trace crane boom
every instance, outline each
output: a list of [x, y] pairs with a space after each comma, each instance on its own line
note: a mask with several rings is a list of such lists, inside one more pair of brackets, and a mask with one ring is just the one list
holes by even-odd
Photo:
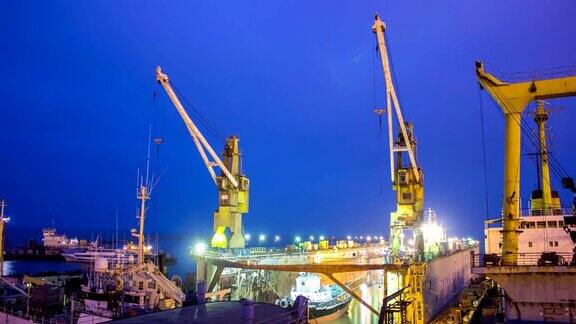
[[[215, 152], [198, 129], [192, 120], [189, 116], [171, 87], [168, 76], [162, 72], [159, 66], [156, 69], [157, 81], [162, 85], [184, 122], [212, 178], [216, 185], [216, 174], [214, 170], [214, 167], [218, 166], [232, 184], [236, 187], [238, 187], [238, 183], [234, 177]], [[207, 156], [204, 148], [206, 149], [214, 161], [210, 161]]]
[[[398, 256], [403, 244], [404, 230], [412, 230], [414, 234], [414, 243], [415, 257], [417, 261], [423, 260], [424, 247], [422, 234], [420, 228], [423, 217], [423, 205], [424, 191], [422, 171], [417, 164], [416, 151], [416, 143], [413, 133], [413, 126], [409, 123], [405, 122], [392, 77], [384, 33], [386, 29], [385, 25], [376, 14], [372, 30], [376, 37], [385, 80], [385, 86], [387, 106], [385, 110], [387, 114], [391, 179], [393, 184], [393, 188], [396, 192], [397, 210], [390, 215], [390, 234], [391, 256], [394, 258]], [[400, 132], [395, 141], [394, 136], [393, 114], [395, 114]], [[404, 152], [408, 157], [408, 165], [403, 164]]]
[[[184, 122], [219, 192], [219, 203], [218, 208], [214, 213], [214, 233], [211, 244], [215, 248], [244, 248], [245, 245], [241, 215], [248, 212], [249, 199], [249, 179], [240, 172], [240, 159], [239, 138], [230, 135], [226, 140], [222, 161], [209, 144], [189, 116], [171, 87], [168, 76], [162, 72], [160, 67], [156, 67], [156, 80], [162, 85]], [[216, 174], [214, 167], [220, 167], [221, 175]], [[231, 236], [229, 242], [226, 232], [230, 228]]]
[[372, 28], [377, 37], [379, 52], [384, 73], [385, 81], [387, 104], [387, 117], [389, 128], [389, 141], [391, 170], [391, 180], [394, 181], [394, 151], [405, 151], [408, 153], [411, 165], [416, 181], [419, 181], [420, 176], [416, 160], [415, 152], [410, 141], [407, 141], [405, 148], [395, 148], [393, 144], [392, 112], [391, 108], [393, 104], [403, 138], [408, 138], [408, 135], [403, 116], [392, 79], [384, 34], [386, 28], [384, 24], [376, 14], [374, 26]]
[[521, 142], [521, 114], [532, 101], [572, 96], [576, 96], [576, 76], [559, 77], [512, 83], [502, 81], [493, 75], [485, 71], [482, 62], [476, 62], [476, 74], [480, 87], [490, 94], [490, 95], [502, 109], [505, 119], [505, 141], [503, 207], [503, 242], [502, 249], [503, 263], [509, 265], [515, 265], [517, 260], [520, 212], [520, 164]]

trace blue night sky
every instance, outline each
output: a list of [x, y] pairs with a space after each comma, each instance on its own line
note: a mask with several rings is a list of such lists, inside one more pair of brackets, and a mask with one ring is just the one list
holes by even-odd
[[[154, 135], [165, 138], [158, 152], [154, 146], [152, 167], [168, 168], [154, 193], [146, 226], [150, 231], [168, 233], [205, 233], [212, 230], [212, 213], [217, 204], [215, 188], [181, 120], [162, 89], [155, 83], [155, 67], [159, 64], [177, 86], [221, 135], [238, 134], [244, 154], [244, 170], [251, 180], [251, 211], [243, 220], [247, 233], [334, 234], [387, 233], [388, 217], [395, 207], [394, 196], [388, 176], [387, 151], [378, 142], [378, 120], [372, 111], [375, 86], [377, 107], [385, 104], [381, 65], [373, 65], [375, 41], [371, 29], [374, 12], [379, 12], [387, 25], [393, 63], [405, 116], [415, 124], [420, 160], [425, 176], [425, 206], [435, 208], [451, 233], [482, 238], [482, 221], [486, 218], [482, 158], [479, 92], [474, 73], [474, 61], [478, 58], [507, 73], [575, 64], [576, 3], [572, 0], [550, 1], [329, 1], [37, 1], [3, 1], [0, 5], [1, 118], [0, 196], [7, 199], [12, 228], [29, 228], [37, 232], [54, 221], [57, 228], [67, 231], [113, 229], [116, 208], [119, 212], [121, 230], [136, 226], [136, 169], [144, 166], [148, 127], [151, 123]], [[489, 205], [492, 218], [498, 214], [502, 188], [503, 120], [488, 96], [484, 93]], [[576, 99], [553, 100], [566, 109], [551, 114], [552, 149], [568, 173], [576, 176], [576, 154], [573, 147]], [[522, 197], [526, 199], [536, 183], [533, 162], [523, 157]], [[224, 146], [205, 132], [218, 153]], [[569, 196], [562, 192], [566, 205]]]

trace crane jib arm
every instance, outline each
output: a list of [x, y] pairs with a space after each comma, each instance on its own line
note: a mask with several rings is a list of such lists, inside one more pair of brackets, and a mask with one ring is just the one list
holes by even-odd
[[[211, 147], [189, 116], [170, 85], [168, 76], [162, 72], [160, 67], [156, 67], [156, 74], [158, 83], [162, 85], [184, 122], [212, 178], [215, 183], [217, 183], [217, 177], [213, 168], [217, 166], [221, 169], [227, 179], [232, 183], [234, 187], [238, 187], [238, 182]], [[214, 160], [213, 162], [209, 160], [205, 150], [208, 151], [209, 156]]]
[[576, 96], [576, 72], [571, 76], [543, 79], [536, 79], [528, 81], [512, 83], [506, 82], [499, 79], [491, 73], [485, 71], [483, 63], [476, 61], [476, 72], [478, 80], [483, 89], [487, 91], [497, 102], [503, 108], [505, 113], [522, 113], [526, 106], [533, 101], [565, 97]]

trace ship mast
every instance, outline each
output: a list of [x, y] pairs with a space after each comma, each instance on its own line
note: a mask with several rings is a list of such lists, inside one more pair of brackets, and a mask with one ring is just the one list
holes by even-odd
[[[541, 202], [537, 208], [540, 209], [545, 210], [553, 207], [552, 198], [552, 193], [550, 179], [550, 171], [549, 167], [547, 143], [546, 130], [546, 122], [548, 119], [548, 113], [544, 107], [544, 103], [542, 100], [538, 100], [534, 120], [536, 122], [538, 129], [540, 164], [540, 180], [542, 193]], [[533, 208], [537, 206], [532, 206]]]
[[151, 130], [150, 126], [149, 130], [146, 166], [146, 172], [145, 179], [140, 179], [140, 185], [139, 185], [137, 197], [140, 201], [139, 225], [138, 242], [138, 264], [144, 264], [144, 255], [145, 257], [144, 248], [144, 225], [146, 209], [146, 200], [150, 199], [150, 195], [151, 191], [149, 184], [149, 176], [150, 154]]
[[149, 192], [147, 186], [141, 182], [139, 189], [137, 197], [141, 202], [139, 218], [139, 224], [138, 247], [139, 250], [138, 255], [138, 263], [143, 265], [144, 261], [144, 230], [145, 210], [146, 206], [145, 205], [147, 199], [149, 199]]
[[4, 214], [6, 203], [4, 199], [0, 200], [0, 277], [4, 276], [3, 275], [3, 271], [4, 251], [4, 226], [9, 220], [9, 218], [5, 218]]

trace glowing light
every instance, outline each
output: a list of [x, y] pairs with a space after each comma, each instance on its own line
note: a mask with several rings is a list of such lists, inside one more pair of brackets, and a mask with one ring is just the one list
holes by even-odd
[[226, 243], [227, 239], [224, 233], [218, 232], [216, 232], [213, 237], [212, 242], [213, 246], [215, 246], [215, 244], [219, 246], [225, 243]]
[[296, 236], [295, 238], [295, 242], [298, 243], [302, 242], [301, 241], [301, 237], [300, 236]]
[[314, 236], [311, 235], [309, 238], [311, 242], [312, 241], [314, 240]]
[[280, 237], [281, 236], [277, 235], [274, 237], [274, 241], [276, 242], [280, 241]]
[[194, 251], [196, 255], [201, 255], [206, 251], [207, 247], [205, 243], [204, 242], [200, 242], [196, 244], [194, 248]]
[[351, 240], [351, 236], [349, 235], [346, 237], [349, 242]]
[[371, 241], [372, 237], [371, 239], [371, 236], [367, 236], [366, 239], [367, 241]]
[[323, 240], [326, 238], [324, 236], [320, 235], [319, 238], [319, 240]]
[[317, 253], [316, 255], [315, 253], [314, 259], [314, 263], [321, 263], [323, 258], [323, 255], [319, 253]]
[[379, 238], [381, 241], [384, 240], [383, 236], [379, 236]]
[[246, 241], [250, 241], [251, 237], [251, 235], [249, 234], [245, 234], [244, 237]]
[[421, 231], [423, 235], [424, 244], [427, 248], [435, 245], [441, 242], [446, 240], [445, 231], [441, 226], [435, 223], [424, 223], [421, 227]]
[[259, 237], [259, 241], [262, 242], [266, 240], [266, 238], [265, 234], [260, 234]]

